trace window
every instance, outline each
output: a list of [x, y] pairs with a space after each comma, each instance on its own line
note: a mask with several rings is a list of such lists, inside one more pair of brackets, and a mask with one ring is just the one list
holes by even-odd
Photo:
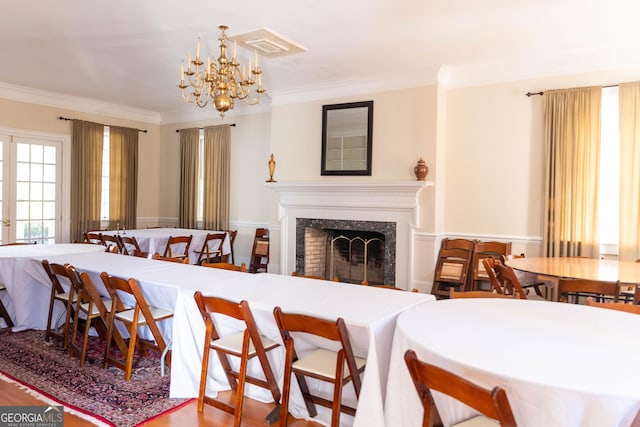
[[200, 129], [199, 132], [198, 160], [198, 197], [197, 216], [198, 226], [202, 226], [203, 216], [204, 179], [204, 129]]
[[618, 87], [602, 88], [601, 121], [600, 170], [598, 198], [600, 253], [604, 255], [618, 255], [619, 230], [619, 212], [620, 154], [619, 119]]
[[110, 135], [108, 126], [104, 126], [103, 150], [102, 161], [102, 169], [101, 173], [102, 179], [101, 202], [101, 210], [100, 217], [102, 222], [103, 228], [108, 227], [109, 215], [109, 181], [110, 177], [109, 175], [110, 171], [109, 162], [109, 144]]

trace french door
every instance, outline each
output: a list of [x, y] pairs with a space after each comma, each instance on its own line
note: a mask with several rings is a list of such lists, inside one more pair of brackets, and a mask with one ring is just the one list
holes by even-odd
[[0, 243], [21, 242], [53, 243], [60, 238], [61, 228], [61, 212], [62, 142], [54, 139], [6, 134], [0, 133], [0, 203], [2, 215], [2, 227], [0, 227]]

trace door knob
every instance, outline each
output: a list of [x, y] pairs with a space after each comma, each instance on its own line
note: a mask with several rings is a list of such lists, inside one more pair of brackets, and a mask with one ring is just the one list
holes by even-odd
[[10, 226], [11, 224], [10, 220], [4, 219], [6, 220], [2, 220], [2, 224], [5, 226]]

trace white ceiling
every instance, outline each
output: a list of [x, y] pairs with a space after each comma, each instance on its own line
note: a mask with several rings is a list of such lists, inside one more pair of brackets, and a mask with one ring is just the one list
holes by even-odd
[[263, 83], [274, 103], [335, 96], [435, 83], [438, 77], [443, 84], [456, 86], [640, 65], [640, 3], [636, 0], [438, 0], [272, 0], [217, 1], [121, 0], [99, 1], [73, 0], [20, 0], [3, 4], [0, 16], [0, 80], [4, 88], [18, 86], [120, 105], [168, 116], [196, 108], [184, 103], [177, 88], [180, 64], [190, 49], [193, 56], [197, 37], [204, 40], [201, 51], [217, 54], [218, 24], [229, 25], [228, 35], [233, 35], [265, 27], [307, 49], [297, 55], [259, 60], [264, 71]]

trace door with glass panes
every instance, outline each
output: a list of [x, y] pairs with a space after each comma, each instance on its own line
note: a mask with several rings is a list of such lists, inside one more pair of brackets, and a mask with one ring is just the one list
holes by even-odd
[[42, 244], [55, 242], [60, 233], [61, 227], [59, 199], [61, 194], [61, 141], [44, 138], [26, 137], [0, 133], [0, 177], [2, 181], [0, 187], [0, 201], [2, 216], [2, 227], [0, 227], [0, 243], [25, 242]]

